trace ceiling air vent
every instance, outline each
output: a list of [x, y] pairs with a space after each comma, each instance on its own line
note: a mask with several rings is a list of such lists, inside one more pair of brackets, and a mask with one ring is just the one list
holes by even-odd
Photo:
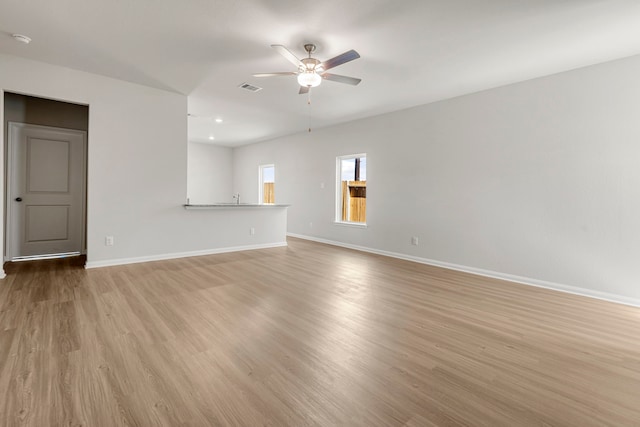
[[260, 87], [255, 86], [245, 82], [245, 83], [240, 84], [238, 87], [252, 92], [256, 92], [262, 90], [262, 88]]

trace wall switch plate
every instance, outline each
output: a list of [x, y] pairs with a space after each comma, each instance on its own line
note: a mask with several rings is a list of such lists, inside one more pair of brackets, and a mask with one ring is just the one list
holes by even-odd
[[114, 236], [106, 236], [105, 239], [105, 246], [113, 246], [114, 244]]
[[320, 183], [320, 188], [323, 189], [325, 188], [325, 183], [323, 182]]
[[250, 235], [255, 235], [255, 229], [256, 228], [252, 227], [250, 229]]
[[411, 244], [417, 246], [419, 243], [419, 238], [417, 236], [413, 236], [411, 239]]

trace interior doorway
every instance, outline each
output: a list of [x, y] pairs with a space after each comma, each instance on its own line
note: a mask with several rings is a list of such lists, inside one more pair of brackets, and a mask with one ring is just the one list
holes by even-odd
[[10, 261], [79, 255], [86, 253], [86, 183], [88, 106], [80, 105], [5, 92], [4, 100], [6, 169], [5, 204], [5, 261]]

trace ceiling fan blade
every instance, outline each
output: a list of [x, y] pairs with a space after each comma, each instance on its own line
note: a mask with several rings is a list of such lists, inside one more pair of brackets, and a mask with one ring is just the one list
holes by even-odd
[[300, 94], [307, 94], [309, 92], [310, 88], [305, 86], [300, 86], [299, 93]]
[[321, 67], [323, 71], [325, 71], [361, 57], [355, 50], [351, 50], [344, 53], [333, 58], [327, 60], [323, 62], [316, 68]]
[[296, 75], [299, 73], [293, 72], [274, 72], [272, 73], [259, 73], [253, 74], [253, 77], [266, 77], [283, 76]]
[[338, 82], [353, 85], [358, 85], [361, 81], [361, 79], [347, 76], [333, 74], [327, 73], [322, 73], [321, 75], [324, 79]]
[[278, 52], [293, 64], [297, 67], [301, 67], [303, 65], [301, 61], [290, 51], [284, 46], [282, 45], [271, 45], [271, 47], [278, 51]]

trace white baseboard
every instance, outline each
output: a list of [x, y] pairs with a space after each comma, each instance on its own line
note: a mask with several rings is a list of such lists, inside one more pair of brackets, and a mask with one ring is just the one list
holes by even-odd
[[288, 236], [313, 241], [346, 248], [415, 262], [483, 276], [498, 279], [514, 282], [521, 284], [543, 288], [594, 298], [636, 307], [640, 307], [640, 299], [567, 285], [498, 272], [424, 258], [355, 245], [309, 236], [292, 233], [287, 233]]
[[185, 252], [164, 254], [147, 256], [96, 261], [87, 261], [85, 268], [89, 269], [94, 268], [148, 262], [165, 260], [199, 256], [225, 253], [251, 250], [264, 249], [287, 246], [286, 242], [253, 245], [239, 246]]

